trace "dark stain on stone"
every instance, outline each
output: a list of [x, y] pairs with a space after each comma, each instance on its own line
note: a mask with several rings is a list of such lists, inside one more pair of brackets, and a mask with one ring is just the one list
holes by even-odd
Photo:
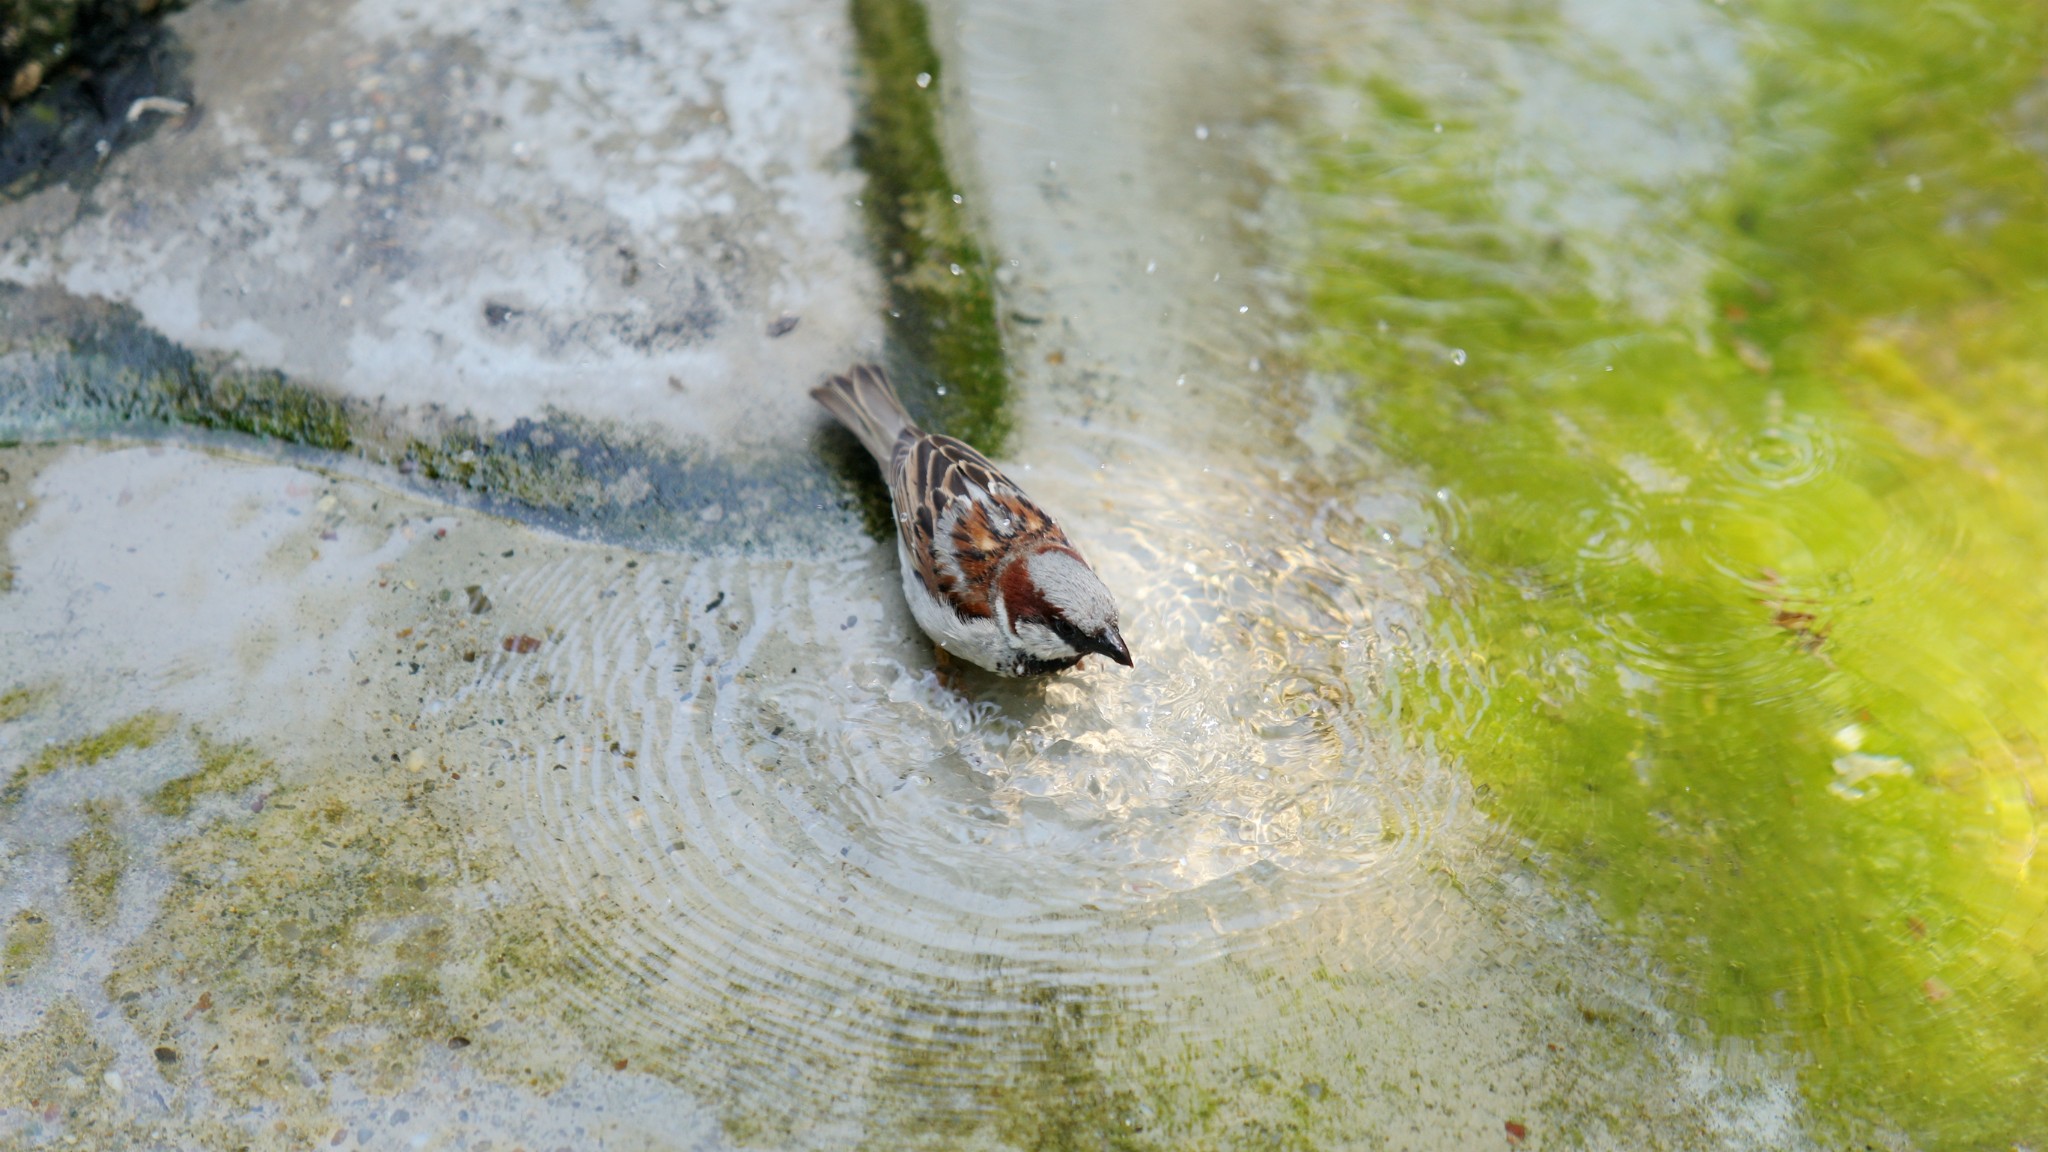
[[[332, 466], [340, 454], [392, 469], [412, 489], [586, 538], [661, 550], [682, 548], [736, 552], [842, 540], [847, 514], [865, 512], [819, 454], [795, 446], [737, 453], [720, 446], [678, 446], [649, 432], [554, 411], [498, 429], [433, 406], [400, 410], [336, 395], [273, 370], [249, 368], [233, 356], [190, 351], [147, 326], [134, 308], [57, 289], [0, 284], [0, 441], [61, 442], [117, 435], [231, 442], [244, 451], [261, 443], [307, 467]], [[714, 521], [700, 514], [712, 505], [724, 510]]]
[[[138, 110], [135, 101], [155, 96], [191, 106], [192, 86], [184, 73], [190, 56], [169, 28], [127, 3], [26, 5], [25, 0], [0, 0], [0, 13], [16, 18], [24, 7], [74, 9], [49, 28], [66, 27], [70, 35], [53, 38], [28, 36], [20, 46], [9, 48], [0, 35], [0, 96], [24, 88], [21, 102], [0, 106], [0, 199], [20, 198], [59, 180], [91, 180], [108, 156], [154, 134], [168, 119], [162, 112]], [[0, 28], [9, 31], [36, 23], [3, 20]], [[198, 113], [190, 111], [169, 118], [187, 126]], [[39, 88], [26, 84], [25, 70], [41, 81]]]

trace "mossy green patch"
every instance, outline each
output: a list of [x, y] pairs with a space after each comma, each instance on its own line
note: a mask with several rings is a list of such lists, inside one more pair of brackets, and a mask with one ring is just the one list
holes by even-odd
[[74, 1146], [101, 1148], [128, 1146], [132, 1140], [121, 1139], [123, 1124], [118, 1097], [103, 1080], [118, 1055], [116, 1048], [96, 1035], [90, 1015], [75, 999], [66, 995], [49, 1006], [34, 1026], [0, 1044], [0, 1086], [6, 1086], [11, 1112], [10, 1136], [26, 1136], [19, 1147]]
[[855, 157], [869, 181], [862, 201], [870, 236], [887, 282], [891, 333], [909, 367], [923, 379], [897, 379], [899, 390], [920, 421], [996, 455], [1009, 431], [1007, 368], [996, 309], [993, 262], [976, 236], [943, 148], [940, 121], [943, 65], [932, 43], [927, 16], [920, 0], [851, 0], [851, 13], [860, 68], [860, 113], [854, 136]]
[[[120, 434], [161, 435], [187, 429], [328, 453], [346, 453], [397, 471], [444, 497], [474, 496], [494, 512], [543, 521], [561, 530], [671, 548], [688, 544], [729, 548], [816, 541], [830, 531], [816, 512], [848, 468], [833, 469], [801, 447], [737, 454], [692, 446], [555, 411], [499, 429], [439, 409], [395, 413], [223, 355], [189, 350], [148, 327], [132, 307], [52, 289], [0, 284], [0, 356], [7, 357], [6, 387], [0, 387], [0, 435], [57, 441]], [[16, 520], [12, 502], [0, 500], [0, 531]], [[12, 571], [0, 551], [0, 580]]]
[[428, 479], [450, 482], [477, 493], [535, 508], [590, 512], [605, 503], [604, 486], [581, 465], [579, 453], [549, 450], [525, 441], [500, 445], [468, 429], [457, 429], [432, 442], [416, 438], [408, 444], [408, 456]]
[[890, 1053], [879, 1074], [887, 1101], [901, 1112], [875, 1124], [868, 1147], [907, 1148], [981, 1146], [991, 1135], [1005, 1147], [1035, 1152], [1070, 1152], [1081, 1149], [1124, 1152], [1180, 1145], [1162, 1141], [1140, 1094], [1142, 1086], [1117, 1083], [1099, 1049], [1114, 1022], [1128, 1020], [1102, 990], [1046, 987], [1007, 989], [992, 986], [962, 1000], [1014, 1005], [1001, 1022], [928, 1003], [896, 1003], [890, 1013]]
[[107, 800], [88, 801], [83, 807], [88, 827], [67, 846], [70, 867], [69, 890], [83, 917], [88, 923], [102, 927], [111, 922], [116, 911], [120, 879], [125, 868], [127, 852], [116, 826], [112, 805]]
[[338, 400], [291, 381], [276, 371], [235, 368], [166, 378], [160, 381], [167, 413], [175, 421], [200, 427], [239, 432], [279, 442], [335, 451], [346, 451], [353, 442], [348, 409]]
[[[384, 1089], [403, 1082], [427, 1047], [453, 1032], [431, 975], [393, 957], [393, 941], [370, 938], [387, 928], [402, 942], [414, 917], [431, 916], [432, 883], [401, 874], [419, 849], [400, 838], [385, 839], [364, 815], [345, 805], [338, 814], [282, 808], [271, 818], [217, 826], [180, 844], [170, 854], [181, 881], [167, 894], [160, 920], [127, 951], [108, 984], [115, 998], [165, 987], [182, 992], [175, 1002], [140, 996], [129, 1001], [137, 1026], [188, 1050], [198, 1042], [179, 1020], [203, 996], [210, 1028], [208, 1075], [216, 1090], [235, 1100], [305, 1104], [297, 1077], [282, 1075], [296, 1053], [329, 1068], [346, 1068]], [[395, 833], [418, 832], [409, 820], [389, 826]], [[223, 874], [230, 857], [246, 869], [238, 875]]]
[[53, 745], [45, 749], [30, 763], [18, 769], [6, 785], [0, 788], [0, 808], [18, 803], [33, 780], [64, 768], [93, 765], [123, 751], [150, 747], [172, 731], [174, 721], [165, 714], [151, 711], [135, 715], [99, 732], [68, 743]]
[[72, 297], [55, 289], [0, 288], [0, 349], [28, 353], [27, 365], [0, 406], [0, 415], [25, 423], [61, 415], [84, 422], [160, 423], [247, 434], [282, 443], [329, 451], [349, 450], [366, 413], [355, 413], [346, 402], [271, 370], [252, 368], [230, 357], [196, 353], [148, 328], [131, 307]]
[[[151, 927], [123, 950], [107, 983], [108, 996], [124, 1005], [136, 1030], [176, 1052], [206, 1052], [204, 1075], [214, 1091], [240, 1104], [277, 1106], [293, 1142], [323, 1141], [332, 1129], [323, 1097], [295, 1069], [344, 1070], [374, 1091], [393, 1091], [413, 1081], [424, 1058], [461, 1037], [465, 1058], [490, 1064], [498, 1048], [483, 1041], [480, 1017], [545, 1006], [558, 975], [541, 957], [515, 956], [499, 932], [522, 932], [550, 913], [524, 907], [487, 908], [456, 894], [486, 861], [460, 842], [459, 824], [437, 800], [435, 783], [383, 758], [337, 770], [302, 764], [285, 772], [256, 748], [220, 744], [198, 733], [195, 770], [151, 799], [162, 814], [209, 813], [204, 825], [166, 847], [163, 861], [175, 878]], [[513, 1046], [520, 1065], [503, 1070], [545, 1089], [561, 1082], [560, 1064], [575, 1057], [575, 1046], [536, 1059], [524, 1038]], [[198, 795], [241, 788], [274, 778], [259, 804], [195, 809]]]
[[1106, 1078], [1096, 1052], [1097, 1021], [1091, 1020], [1086, 999], [1042, 988], [1026, 1000], [1034, 1008], [1031, 1031], [1038, 1048], [1027, 1057], [1016, 1082], [991, 1090], [998, 1117], [996, 1129], [1006, 1143], [1027, 1152], [1135, 1152], [1164, 1146], [1146, 1131], [1147, 1119], [1138, 1094], [1129, 1087], [1113, 1086]]
[[193, 772], [167, 782], [149, 797], [152, 810], [163, 816], [181, 818], [189, 814], [196, 801], [204, 795], [240, 791], [273, 772], [273, 762], [260, 755], [253, 746], [245, 743], [225, 744], [212, 741], [201, 732], [193, 731], [192, 736], [197, 752], [197, 767]]
[[1644, 317], [1605, 292], [1587, 252], [1511, 222], [1498, 176], [1500, 110], [1432, 104], [1385, 76], [1359, 80], [1368, 123], [1324, 145], [1310, 181], [1319, 217], [1311, 303], [1321, 332], [1311, 362], [1357, 380], [1362, 411], [1388, 447], [1443, 485], [1443, 525], [1466, 578], [1439, 610], [1438, 663], [1405, 676], [1402, 714], [1459, 753], [1495, 808], [1600, 898], [1609, 915], [1655, 941], [1705, 1017], [1724, 1032], [1785, 1038], [1811, 1057], [1802, 1077], [1822, 1114], [1887, 1117], [1929, 1147], [2001, 1146], [2048, 1130], [2048, 881], [2032, 860], [2048, 777], [2048, 630], [2048, 461], [2038, 450], [2048, 385], [2048, 168], [2025, 140], [2048, 39], [2048, 8], [1980, 0], [1944, 6], [1880, 0], [1857, 5], [1752, 4], [1754, 100], [1723, 181], [1698, 195], [1687, 241], [1713, 247], [1705, 326]]
[[31, 909], [16, 913], [7, 924], [4, 948], [0, 946], [0, 984], [15, 985], [48, 956], [54, 939], [54, 928], [46, 917]]
[[41, 705], [52, 694], [46, 686], [20, 686], [0, 694], [0, 724], [9, 723], [22, 719]]

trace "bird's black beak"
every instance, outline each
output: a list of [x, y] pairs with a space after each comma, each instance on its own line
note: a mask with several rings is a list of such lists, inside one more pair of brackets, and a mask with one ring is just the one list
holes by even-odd
[[1091, 649], [1096, 652], [1127, 667], [1133, 667], [1133, 660], [1128, 647], [1116, 628], [1111, 627], [1100, 636], [1092, 638]]

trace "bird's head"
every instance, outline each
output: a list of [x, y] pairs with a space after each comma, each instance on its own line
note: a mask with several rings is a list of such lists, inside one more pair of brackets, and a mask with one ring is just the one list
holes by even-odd
[[1119, 632], [1117, 607], [1106, 585], [1076, 553], [1066, 547], [1048, 546], [1012, 564], [1004, 573], [999, 586], [1011, 632], [1034, 658], [1046, 661], [1070, 660], [1094, 652], [1129, 667], [1134, 664], [1128, 647]]

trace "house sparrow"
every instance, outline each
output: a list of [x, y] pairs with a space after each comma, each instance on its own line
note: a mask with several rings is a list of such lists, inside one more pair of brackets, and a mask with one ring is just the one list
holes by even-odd
[[1036, 676], [1069, 669], [1094, 652], [1131, 667], [1132, 657], [1118, 630], [1118, 614], [1112, 595], [1054, 521], [985, 457], [958, 439], [924, 432], [912, 422], [880, 367], [861, 365], [813, 390], [811, 394], [857, 437], [883, 468], [892, 498], [905, 594], [917, 622], [942, 649], [984, 668], [1008, 676]]

